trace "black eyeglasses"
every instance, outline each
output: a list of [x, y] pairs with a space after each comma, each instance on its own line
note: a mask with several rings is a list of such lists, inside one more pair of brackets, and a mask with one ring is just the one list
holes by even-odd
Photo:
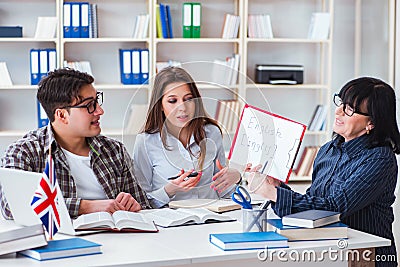
[[87, 104], [83, 105], [77, 104], [79, 105], [71, 106], [66, 106], [61, 108], [86, 108], [89, 114], [90, 114], [94, 113], [97, 108], [97, 105], [102, 106], [103, 102], [103, 92], [98, 92], [96, 93], [96, 97], [95, 99], [92, 97], [84, 99], [80, 102], [82, 103], [90, 99], [92, 100], [87, 103]]
[[346, 115], [350, 117], [354, 115], [354, 113], [355, 113], [366, 116], [371, 116], [367, 113], [365, 113], [357, 110], [352, 107], [347, 103], [343, 103], [343, 101], [338, 94], [334, 94], [333, 101], [336, 106], [339, 107], [342, 105], [343, 105], [343, 111]]

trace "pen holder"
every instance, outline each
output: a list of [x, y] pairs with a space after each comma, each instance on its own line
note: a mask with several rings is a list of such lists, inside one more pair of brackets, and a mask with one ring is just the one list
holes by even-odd
[[255, 208], [257, 209], [242, 209], [242, 218], [243, 232], [262, 232], [267, 231], [267, 209], [259, 209]]

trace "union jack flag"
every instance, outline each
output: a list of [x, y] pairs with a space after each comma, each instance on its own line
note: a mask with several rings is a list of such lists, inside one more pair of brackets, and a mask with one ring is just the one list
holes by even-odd
[[60, 226], [60, 217], [58, 211], [58, 196], [57, 198], [58, 188], [54, 167], [54, 163], [50, 154], [46, 163], [45, 169], [43, 175], [41, 179], [38, 187], [34, 194], [31, 204], [33, 210], [39, 217], [46, 229], [49, 235], [50, 241], [57, 232]]

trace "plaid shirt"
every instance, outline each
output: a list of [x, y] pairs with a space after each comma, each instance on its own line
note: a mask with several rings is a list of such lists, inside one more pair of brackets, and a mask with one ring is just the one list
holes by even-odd
[[[74, 179], [71, 175], [70, 169], [66, 158], [61, 148], [54, 138], [50, 125], [28, 133], [21, 139], [10, 145], [1, 161], [1, 167], [19, 169], [34, 172], [42, 173], [44, 169], [49, 149], [49, 144], [52, 144], [52, 153], [54, 161], [57, 179], [71, 217], [77, 217], [81, 199], [77, 195], [76, 185]], [[122, 143], [113, 139], [101, 135], [86, 139], [90, 147], [91, 166], [96, 176], [106, 195], [110, 199], [115, 199], [120, 192], [126, 192], [131, 194], [140, 204], [145, 209], [150, 207], [148, 199], [133, 174], [133, 161]], [[0, 190], [0, 204], [2, 211], [4, 217], [11, 219], [12, 216], [2, 190]]]

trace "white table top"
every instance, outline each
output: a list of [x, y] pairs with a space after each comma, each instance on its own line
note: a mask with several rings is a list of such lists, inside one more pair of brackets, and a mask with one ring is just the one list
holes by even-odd
[[[232, 222], [165, 228], [160, 228], [159, 233], [101, 233], [83, 236], [85, 239], [102, 244], [102, 254], [51, 260], [42, 262], [13, 254], [0, 256], [0, 266], [55, 266], [60, 267], [69, 266], [169, 266], [197, 264], [210, 262], [222, 264], [226, 261], [245, 259], [257, 259], [257, 251], [252, 250], [224, 251], [209, 243], [209, 233], [241, 232], [242, 226], [239, 221]], [[375, 236], [351, 229], [348, 230], [348, 248], [352, 249], [385, 246], [390, 245], [390, 240]], [[312, 249], [318, 252], [324, 249], [337, 249], [337, 240], [321, 240], [319, 241], [289, 242], [289, 246], [286, 250], [301, 250]]]

